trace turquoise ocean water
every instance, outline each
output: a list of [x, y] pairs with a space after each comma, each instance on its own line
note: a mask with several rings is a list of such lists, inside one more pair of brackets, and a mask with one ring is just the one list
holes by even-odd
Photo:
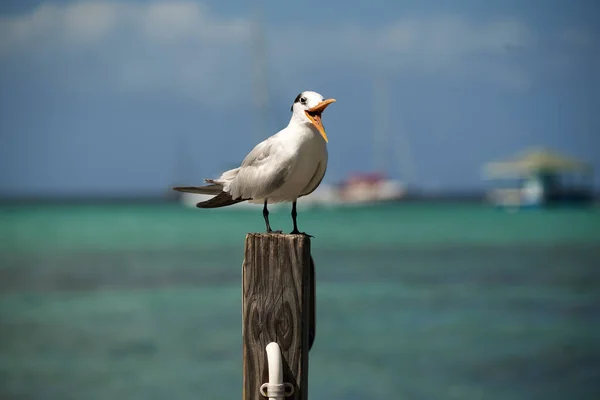
[[[399, 204], [381, 207], [303, 211], [299, 217], [299, 228], [315, 236], [312, 243], [317, 279], [317, 335], [309, 363], [309, 399], [498, 399], [600, 399], [600, 209], [537, 211], [507, 213], [484, 206]], [[241, 267], [245, 233], [264, 229], [260, 210], [196, 210], [174, 205], [63, 205], [59, 206], [5, 206], [0, 209], [0, 399], [216, 399], [241, 399]], [[272, 212], [273, 227], [292, 230], [288, 211]]]

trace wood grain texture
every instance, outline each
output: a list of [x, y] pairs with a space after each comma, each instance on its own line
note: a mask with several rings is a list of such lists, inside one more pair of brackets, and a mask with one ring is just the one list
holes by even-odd
[[293, 385], [295, 389], [294, 394], [286, 399], [307, 400], [309, 334], [311, 293], [311, 273], [310, 238], [303, 235], [261, 234], [251, 233], [246, 236], [245, 257], [242, 270], [243, 278], [243, 366], [243, 400], [265, 399], [259, 393], [260, 385], [268, 381], [268, 370], [265, 346], [274, 340], [281, 348], [283, 360], [283, 380]]

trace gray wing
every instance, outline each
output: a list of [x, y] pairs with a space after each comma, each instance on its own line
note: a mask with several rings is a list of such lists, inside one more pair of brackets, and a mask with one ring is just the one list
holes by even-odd
[[265, 140], [256, 145], [244, 159], [239, 167], [258, 166], [266, 161], [265, 160], [269, 158], [275, 141], [273, 135]]
[[272, 136], [259, 144], [249, 153], [243, 161], [235, 178], [230, 184], [229, 191], [234, 199], [239, 197], [253, 199], [258, 199], [267, 197], [282, 186], [293, 169], [295, 165], [295, 160], [283, 151], [279, 142]]

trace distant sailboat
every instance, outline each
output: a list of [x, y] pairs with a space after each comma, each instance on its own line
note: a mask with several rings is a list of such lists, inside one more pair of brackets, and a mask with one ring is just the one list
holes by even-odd
[[[391, 147], [397, 150], [397, 146], [391, 146], [389, 122], [390, 106], [390, 100], [388, 90], [388, 83], [380, 75], [374, 81], [373, 148], [373, 171], [352, 174], [342, 181], [335, 185], [322, 185], [302, 203], [306, 206], [316, 207], [365, 206], [398, 201], [404, 197], [406, 193], [405, 184], [398, 180], [387, 178], [386, 173], [389, 169], [387, 153]], [[405, 150], [408, 154], [407, 142], [405, 139]]]

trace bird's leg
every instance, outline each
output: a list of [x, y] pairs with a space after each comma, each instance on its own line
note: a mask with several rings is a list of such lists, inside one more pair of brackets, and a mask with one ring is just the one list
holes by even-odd
[[266, 225], [267, 233], [282, 233], [282, 231], [281, 230], [275, 231], [272, 230], [269, 221], [269, 217], [268, 219], [269, 212], [267, 208], [267, 200], [265, 200], [263, 210], [263, 215]]
[[300, 232], [298, 231], [297, 224], [297, 218], [296, 201], [294, 201], [292, 205], [292, 209], [291, 214], [293, 222], [293, 232], [292, 230], [291, 234], [299, 234]]
[[297, 217], [296, 202], [295, 200], [292, 204], [292, 209], [291, 214], [293, 222], [293, 231], [289, 233], [292, 234], [300, 234], [305, 235], [310, 237], [314, 237], [311, 235], [309, 235], [303, 232], [300, 232], [297, 227]]

